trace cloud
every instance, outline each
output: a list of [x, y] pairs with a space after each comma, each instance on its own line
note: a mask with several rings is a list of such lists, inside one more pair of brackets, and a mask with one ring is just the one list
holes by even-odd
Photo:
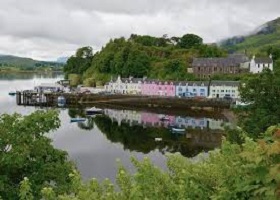
[[96, 50], [101, 48], [111, 38], [123, 36], [128, 37], [131, 33], [161, 36], [164, 34], [180, 36], [186, 33], [194, 33], [200, 35], [207, 42], [214, 42], [226, 37], [247, 33], [266, 22], [280, 16], [278, 5], [278, 0], [268, 0], [264, 1], [258, 0], [201, 0], [197, 1], [191, 0], [85, 0], [1, 0], [0, 13], [0, 53], [12, 54], [40, 59], [54, 59], [59, 56], [72, 55], [77, 47], [88, 45], [93, 46]]

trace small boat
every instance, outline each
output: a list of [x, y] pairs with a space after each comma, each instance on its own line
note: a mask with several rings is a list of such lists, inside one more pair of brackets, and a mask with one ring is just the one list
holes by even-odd
[[15, 96], [16, 94], [16, 92], [12, 91], [10, 91], [9, 94], [11, 96]]
[[155, 141], [162, 141], [162, 138], [155, 138]]
[[179, 133], [184, 133], [185, 131], [185, 129], [183, 128], [178, 128], [174, 127], [170, 130], [172, 130], [172, 132]]
[[170, 118], [166, 116], [165, 116], [158, 118], [162, 121], [170, 121]]
[[102, 114], [103, 113], [103, 109], [97, 108], [95, 107], [93, 107], [89, 109], [86, 109], [86, 113], [87, 115]]
[[84, 118], [71, 118], [70, 120], [71, 124], [73, 122], [83, 122], [87, 120]]

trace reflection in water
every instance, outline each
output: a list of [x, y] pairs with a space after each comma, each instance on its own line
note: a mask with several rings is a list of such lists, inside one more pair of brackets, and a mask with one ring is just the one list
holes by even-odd
[[[104, 109], [104, 115], [99, 115], [92, 118], [85, 116], [84, 110], [79, 110], [69, 109], [69, 116], [74, 117], [87, 117], [87, 121], [84, 123], [78, 123], [78, 125], [81, 129], [90, 130], [93, 128], [95, 123], [98, 128], [111, 142], [123, 145], [124, 150], [139, 152], [147, 154], [155, 150], [159, 150], [163, 154], [170, 151], [170, 153], [179, 152], [183, 155], [188, 157], [192, 157], [203, 151], [208, 151], [220, 146], [221, 142], [221, 136], [223, 132], [223, 125], [231, 125], [222, 119], [218, 120], [206, 118], [202, 118], [186, 117], [170, 115], [163, 115], [154, 113], [125, 110]], [[176, 127], [186, 128], [186, 133], [172, 133], [169, 127], [171, 126], [178, 126]], [[162, 138], [162, 142], [155, 141], [155, 138]], [[169, 119], [167, 120], [162, 120], [162, 115]]]

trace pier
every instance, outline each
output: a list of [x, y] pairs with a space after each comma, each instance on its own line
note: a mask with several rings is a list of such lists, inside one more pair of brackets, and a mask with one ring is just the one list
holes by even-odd
[[58, 103], [58, 97], [63, 96], [66, 101], [66, 107], [85, 107], [90, 105], [111, 106], [127, 107], [140, 108], [159, 108], [182, 109], [201, 109], [205, 110], [222, 109], [226, 109], [230, 108], [231, 102], [221, 99], [208, 99], [188, 98], [166, 97], [153, 96], [123, 95], [118, 94], [112, 95], [87, 94], [75, 93], [40, 93], [33, 91], [19, 91], [16, 93], [17, 105], [28, 106], [53, 107], [57, 107]]

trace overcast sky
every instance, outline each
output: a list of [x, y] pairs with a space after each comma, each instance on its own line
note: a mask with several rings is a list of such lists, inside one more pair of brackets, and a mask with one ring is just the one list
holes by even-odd
[[207, 42], [214, 42], [226, 37], [248, 33], [264, 23], [275, 18], [280, 17], [279, 0], [163, 0], [0, 0], [0, 54], [11, 54], [21, 56], [25, 56], [43, 60], [52, 60], [62, 56], [68, 56], [74, 53], [77, 48], [83, 46], [92, 46], [95, 50], [99, 50], [102, 46], [106, 44], [110, 38], [114, 38], [122, 36], [128, 37], [131, 33], [142, 34], [147, 34], [155, 36], [161, 36], [165, 34], [169, 36], [180, 36], [186, 33], [192, 33], [200, 35]]

